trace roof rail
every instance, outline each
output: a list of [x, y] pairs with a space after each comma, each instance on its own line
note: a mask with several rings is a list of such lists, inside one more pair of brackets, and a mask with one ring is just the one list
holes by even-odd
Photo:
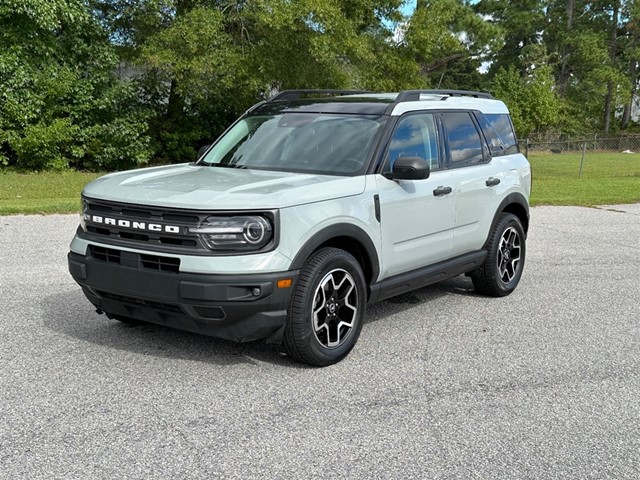
[[305, 95], [314, 94], [339, 96], [359, 94], [367, 93], [371, 93], [370, 91], [358, 90], [346, 90], [324, 89], [305, 89], [301, 90], [284, 90], [268, 100], [268, 102], [291, 100], [295, 100], [300, 98]]
[[452, 96], [466, 96], [478, 98], [489, 99], [494, 98], [491, 94], [484, 92], [457, 90], [406, 90], [399, 93], [395, 100], [395, 103], [414, 101], [420, 101], [420, 94], [444, 95], [443, 100]]

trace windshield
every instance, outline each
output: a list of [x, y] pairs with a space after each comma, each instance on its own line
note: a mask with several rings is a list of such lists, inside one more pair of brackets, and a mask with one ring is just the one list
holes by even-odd
[[381, 125], [380, 116], [318, 114], [314, 113], [285, 113], [274, 115], [259, 115], [246, 117], [234, 125], [198, 163], [208, 165], [221, 167], [246, 168], [344, 175], [361, 171], [365, 165], [375, 135]]

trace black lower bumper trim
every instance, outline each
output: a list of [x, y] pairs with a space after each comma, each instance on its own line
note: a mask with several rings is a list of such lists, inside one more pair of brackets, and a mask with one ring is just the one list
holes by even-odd
[[[298, 275], [298, 271], [264, 274], [236, 275], [217, 275], [167, 272], [123, 266], [69, 252], [69, 271], [91, 303], [111, 317], [125, 317], [235, 341], [248, 341], [269, 337], [277, 333], [285, 323], [292, 290]], [[277, 282], [282, 279], [293, 279], [292, 285], [288, 288], [277, 288]]]

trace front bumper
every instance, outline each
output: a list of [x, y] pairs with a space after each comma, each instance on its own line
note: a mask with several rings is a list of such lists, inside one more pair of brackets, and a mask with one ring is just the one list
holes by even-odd
[[[299, 271], [263, 274], [236, 275], [220, 274], [198, 274], [157, 270], [145, 267], [145, 263], [136, 258], [138, 254], [123, 252], [124, 256], [114, 263], [110, 257], [94, 258], [88, 251], [86, 257], [71, 251], [68, 255], [69, 271], [91, 303], [111, 317], [126, 317], [202, 334], [240, 342], [272, 337], [277, 342], [279, 333], [284, 325], [292, 291]], [[278, 289], [277, 282], [282, 279], [292, 279], [291, 287]]]

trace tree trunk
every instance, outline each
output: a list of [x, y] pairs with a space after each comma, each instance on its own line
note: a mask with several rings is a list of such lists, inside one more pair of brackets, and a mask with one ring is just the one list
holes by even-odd
[[[167, 108], [167, 118], [170, 120], [175, 120], [180, 118], [184, 112], [184, 100], [178, 91], [178, 83], [176, 79], [172, 77], [170, 85], [170, 89]], [[175, 0], [175, 16], [174, 21], [184, 16], [192, 7], [192, 0]]]
[[604, 122], [603, 129], [605, 133], [609, 133], [610, 129], [613, 94], [613, 84], [610, 80], [607, 85], [607, 94], [605, 98], [604, 111]]
[[184, 105], [184, 101], [180, 94], [177, 91], [177, 81], [174, 79], [172, 79], [170, 89], [167, 108], [167, 118], [172, 120], [180, 117], [183, 113]]
[[631, 99], [624, 107], [621, 124], [621, 128], [622, 130], [626, 130], [627, 129], [630, 122], [631, 116], [631, 112], [633, 101], [633, 97], [634, 93], [632, 91], [632, 97]]
[[[634, 53], [629, 61], [628, 72], [632, 87], [631, 90], [631, 98], [624, 108], [621, 124], [621, 129], [626, 129], [630, 123], [633, 104], [637, 90], [638, 74], [638, 60]], [[631, 45], [631, 51], [635, 52], [638, 45], [638, 36], [632, 31], [633, 39]]]
[[632, 107], [635, 97], [637, 89], [636, 87], [638, 78], [637, 65], [637, 61], [634, 57], [630, 60], [629, 71], [629, 75], [632, 85], [631, 93], [631, 97], [628, 103], [624, 107], [621, 123], [621, 129], [627, 129], [631, 119], [631, 115]]
[[[612, 64], [615, 64], [616, 56], [617, 31], [619, 15], [619, 0], [613, 4], [612, 22], [610, 36], [609, 54]], [[612, 112], [614, 103], [614, 86], [612, 81], [608, 81], [607, 92], [604, 107], [604, 132], [608, 133], [610, 129]]]
[[[562, 61], [558, 81], [558, 92], [561, 97], [565, 96], [569, 81], [570, 75], [569, 66], [569, 62], [568, 62], [570, 54], [566, 39], [562, 48]], [[573, 24], [574, 6], [576, 1], [572, 0], [568, 0], [566, 7], [567, 22], [566, 26], [567, 30], [567, 39], [571, 31]]]

